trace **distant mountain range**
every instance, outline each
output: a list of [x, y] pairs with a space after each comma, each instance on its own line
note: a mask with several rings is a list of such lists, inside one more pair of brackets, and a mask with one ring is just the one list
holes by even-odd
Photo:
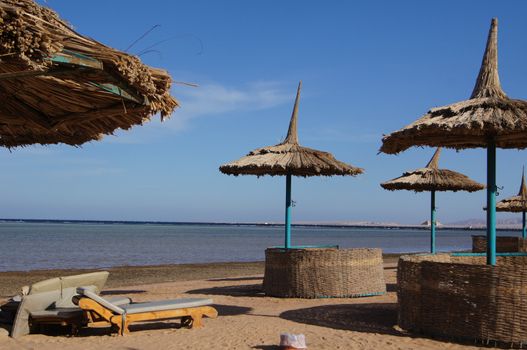
[[[468, 219], [464, 220], [448, 223], [444, 226], [465, 227], [471, 227], [475, 228], [480, 227], [486, 227], [486, 219]], [[497, 227], [504, 228], [520, 228], [522, 224], [522, 220], [521, 217], [518, 218], [499, 219], [496, 221]]]

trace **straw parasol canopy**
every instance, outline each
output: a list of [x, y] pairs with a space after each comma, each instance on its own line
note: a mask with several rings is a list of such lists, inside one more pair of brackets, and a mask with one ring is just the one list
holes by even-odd
[[280, 175], [289, 175], [305, 177], [315, 176], [350, 175], [354, 176], [363, 173], [363, 169], [347, 164], [338, 160], [330, 153], [309, 148], [299, 145], [297, 131], [298, 109], [301, 87], [301, 81], [298, 86], [296, 98], [287, 134], [285, 140], [278, 145], [259, 148], [252, 151], [240, 159], [220, 166], [220, 171], [225, 174], [234, 175], [254, 175], [258, 176], [269, 175], [273, 176]]
[[179, 104], [170, 94], [171, 79], [166, 71], [146, 66], [137, 57], [118, 51], [77, 33], [50, 9], [40, 6], [31, 0], [0, 0], [0, 92], [2, 99], [0, 106], [0, 146], [10, 147], [23, 146], [36, 143], [43, 144], [65, 143], [76, 146], [88, 141], [100, 139], [102, 134], [112, 134], [117, 128], [128, 129], [134, 125], [139, 125], [158, 112], [162, 118], [169, 116]]
[[520, 187], [518, 195], [507, 198], [500, 201], [496, 204], [496, 211], [503, 212], [527, 212], [527, 187], [525, 183], [524, 170], [522, 173], [522, 178]]
[[492, 19], [486, 48], [481, 67], [475, 86], [470, 99], [445, 106], [432, 109], [419, 119], [407, 126], [384, 137], [379, 151], [390, 154], [395, 154], [405, 150], [412, 146], [430, 146], [435, 147], [442, 146], [457, 149], [487, 147], [490, 139], [494, 140], [497, 148], [527, 148], [527, 101], [509, 98], [501, 88], [498, 72], [497, 39], [498, 23], [497, 19]]
[[389, 190], [412, 190], [416, 192], [429, 191], [465, 191], [472, 192], [482, 190], [484, 185], [474, 181], [465, 175], [451, 170], [438, 168], [438, 164], [441, 148], [438, 148], [429, 162], [424, 168], [420, 168], [410, 172], [405, 172], [402, 176], [380, 184], [382, 188]]

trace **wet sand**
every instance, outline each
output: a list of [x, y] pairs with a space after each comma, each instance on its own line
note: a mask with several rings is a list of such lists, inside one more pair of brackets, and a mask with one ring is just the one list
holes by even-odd
[[[106, 284], [106, 288], [120, 287], [124, 286], [142, 284], [148, 284], [164, 282], [175, 282], [193, 280], [200, 280], [218, 277], [231, 277], [263, 274], [264, 268], [264, 262], [231, 262], [229, 263], [187, 264], [175, 265], [137, 266], [125, 266], [102, 269], [110, 272], [109, 278]], [[5, 298], [13, 295], [19, 293], [21, 287], [39, 281], [59, 276], [65, 276], [97, 271], [93, 269], [61, 269], [57, 270], [40, 270], [5, 272], [0, 272], [0, 298]]]
[[[111, 272], [105, 288], [112, 288], [132, 285], [197, 280], [201, 280], [213, 278], [221, 278], [256, 275], [263, 275], [264, 271], [264, 261], [258, 262], [228, 262], [197, 264], [162, 265], [148, 266], [125, 266], [102, 269]], [[43, 270], [0, 272], [0, 299], [9, 297], [18, 293], [21, 287], [36, 282], [54, 277], [72, 275], [91, 272], [95, 269], [55, 269], [53, 270]], [[400, 254], [386, 254], [383, 256], [386, 263], [396, 263]]]

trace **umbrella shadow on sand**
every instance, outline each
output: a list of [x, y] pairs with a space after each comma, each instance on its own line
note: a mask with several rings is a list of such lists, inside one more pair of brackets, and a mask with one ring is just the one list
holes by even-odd
[[260, 280], [260, 282], [263, 278], [263, 276], [255, 276], [253, 277], [240, 277], [220, 278], [216, 278], [208, 279], [207, 281], [215, 282], [230, 281], [255, 281]]
[[237, 285], [223, 286], [207, 288], [198, 289], [186, 291], [187, 294], [193, 294], [216, 295], [228, 296], [241, 297], [264, 297], [265, 295], [261, 284], [248, 284], [244, 285]]
[[[294, 322], [341, 330], [388, 335], [403, 337], [433, 339], [439, 341], [451, 342], [453, 339], [436, 336], [432, 337], [422, 334], [406, 332], [398, 327], [397, 322], [397, 316], [398, 308], [397, 303], [370, 303], [366, 304], [351, 304], [329, 305], [286, 311], [279, 315], [279, 317]], [[473, 341], [462, 339], [455, 339], [455, 342], [460, 344], [473, 345]], [[262, 346], [255, 348], [271, 350], [275, 348]]]
[[218, 311], [218, 315], [221, 316], [235, 316], [240, 315], [247, 314], [253, 310], [253, 308], [233, 305], [213, 304], [212, 306]]
[[280, 314], [280, 318], [300, 323], [343, 330], [372, 333], [376, 333], [392, 335], [404, 335], [394, 328], [397, 324], [397, 303], [370, 303], [368, 304], [351, 304], [327, 305], [301, 309], [286, 311]]

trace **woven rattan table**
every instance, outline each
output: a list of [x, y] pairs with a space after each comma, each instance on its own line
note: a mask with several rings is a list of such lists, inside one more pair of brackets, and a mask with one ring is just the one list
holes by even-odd
[[486, 265], [486, 258], [484, 254], [478, 256], [463, 254], [407, 255], [400, 258], [398, 266], [398, 286], [397, 291], [399, 307], [398, 323], [400, 327], [406, 330], [445, 338], [502, 343], [508, 346], [521, 346], [527, 342], [527, 254], [517, 253], [503, 253], [504, 257], [498, 254], [496, 266]]
[[[496, 252], [527, 252], [527, 240], [519, 236], [496, 236]], [[472, 252], [477, 253], [481, 253], [486, 252], [487, 242], [486, 236], [480, 235], [472, 235]]]
[[354, 249], [322, 248], [304, 248], [298, 249], [268, 248], [265, 253], [266, 257], [264, 281], [263, 286], [266, 295], [277, 297], [302, 298], [357, 297], [378, 295], [386, 293], [386, 285], [384, 280], [383, 269], [382, 250], [366, 248]]

